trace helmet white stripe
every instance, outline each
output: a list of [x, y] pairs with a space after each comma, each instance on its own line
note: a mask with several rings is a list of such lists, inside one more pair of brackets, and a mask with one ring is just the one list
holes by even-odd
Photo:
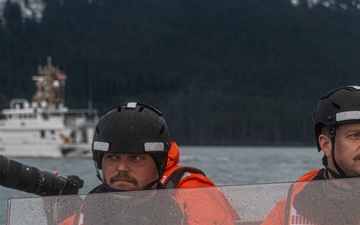
[[93, 145], [93, 149], [95, 150], [104, 151], [108, 151], [109, 149], [109, 143], [105, 142], [95, 141]]
[[164, 143], [162, 142], [146, 142], [148, 143], [144, 143], [144, 148], [146, 152], [159, 152], [164, 151]]
[[127, 106], [125, 107], [130, 108], [134, 108], [135, 109], [137, 105], [137, 103], [135, 102], [131, 102], [127, 103]]
[[345, 112], [337, 113], [336, 116], [336, 121], [341, 122], [339, 121], [353, 120], [360, 119], [360, 111], [347, 111]]
[[348, 86], [351, 87], [357, 90], [360, 90], [360, 86]]

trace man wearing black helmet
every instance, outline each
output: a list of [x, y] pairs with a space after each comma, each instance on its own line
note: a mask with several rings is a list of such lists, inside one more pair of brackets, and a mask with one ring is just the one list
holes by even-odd
[[263, 223], [267, 225], [290, 224], [360, 224], [360, 219], [358, 205], [360, 198], [359, 179], [355, 178], [360, 176], [360, 86], [347, 86], [338, 88], [327, 93], [321, 97], [315, 110], [313, 116], [314, 127], [317, 147], [324, 155], [322, 160], [324, 168], [313, 170], [299, 178], [292, 186], [289, 191], [287, 199], [278, 202]]
[[[109, 193], [105, 195], [87, 195], [82, 206], [81, 212], [61, 223], [61, 225], [78, 224], [204, 224], [234, 224], [233, 217], [224, 199], [217, 193], [215, 188], [206, 190], [183, 191], [179, 194], [175, 188], [165, 192], [156, 191], [155, 189], [166, 189], [160, 181], [166, 168], [168, 155], [171, 145], [170, 133], [161, 112], [150, 106], [139, 103], [127, 103], [115, 107], [105, 112], [98, 122], [94, 135], [92, 149], [97, 177], [103, 182], [89, 193]], [[146, 192], [130, 192], [128, 191], [150, 190]]]
[[[112, 108], [103, 114], [98, 123], [94, 135], [92, 147], [93, 157], [97, 176], [102, 183], [89, 193], [112, 193], [107, 195], [86, 195], [81, 211], [61, 224], [182, 224], [183, 215], [179, 205], [171, 195], [162, 195], [157, 192], [146, 192], [140, 197], [129, 192], [120, 192], [124, 191], [151, 190], [166, 188], [159, 182], [165, 170], [167, 157], [171, 144], [170, 134], [161, 112], [150, 106], [139, 103], [127, 103]], [[164, 213], [159, 215], [159, 211]]]
[[[139, 103], [128, 103], [111, 109], [104, 114], [99, 121], [94, 136], [92, 150], [97, 176], [103, 183], [90, 192], [92, 193], [107, 192], [113, 190], [122, 190], [126, 191], [133, 190], [164, 188], [162, 184], [159, 182], [165, 170], [167, 157], [171, 144], [170, 134], [161, 112], [149, 106]], [[98, 172], [102, 169], [102, 173]]]

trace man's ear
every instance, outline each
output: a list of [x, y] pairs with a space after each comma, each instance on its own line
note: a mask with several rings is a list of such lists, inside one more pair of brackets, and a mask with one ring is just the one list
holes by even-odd
[[332, 144], [331, 139], [327, 136], [323, 134], [320, 134], [318, 138], [319, 144], [322, 151], [327, 157], [330, 157], [332, 153], [331, 148], [332, 150]]

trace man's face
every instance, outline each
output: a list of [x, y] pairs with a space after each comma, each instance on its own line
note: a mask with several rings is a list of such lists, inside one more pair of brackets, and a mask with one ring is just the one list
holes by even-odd
[[121, 154], [105, 153], [102, 162], [102, 168], [103, 178], [105, 182], [111, 189], [120, 190], [131, 191], [136, 190], [140, 190], [144, 189], [144, 187], [158, 178], [158, 173], [157, 168], [155, 162], [152, 157], [148, 154]]
[[354, 123], [348, 124], [341, 125], [336, 129], [335, 144], [335, 159], [338, 164], [347, 175], [351, 177], [356, 177], [360, 176], [360, 123]]

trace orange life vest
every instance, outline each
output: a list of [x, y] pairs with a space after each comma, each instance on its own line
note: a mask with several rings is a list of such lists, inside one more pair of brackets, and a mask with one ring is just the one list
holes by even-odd
[[194, 167], [184, 166], [179, 166], [178, 164], [180, 161], [180, 153], [177, 144], [174, 142], [172, 142], [170, 150], [168, 154], [166, 169], [162, 178], [160, 181], [168, 188], [190, 188], [197, 187], [216, 186], [210, 179], [205, 176], [204, 172], [199, 169]]
[[330, 183], [315, 182], [315, 180], [324, 180], [326, 171], [325, 169], [316, 169], [305, 174], [296, 181], [289, 189], [288, 197], [278, 202], [273, 209], [268, 215], [262, 224], [263, 225], [315, 225], [319, 223], [322, 224], [340, 224], [344, 222], [342, 220], [346, 219], [349, 224], [360, 224], [359, 218], [357, 217], [358, 213], [356, 205], [358, 201], [354, 196], [354, 191], [348, 190], [351, 194], [349, 198], [346, 198], [346, 189], [341, 190], [337, 187]]
[[272, 210], [267, 216], [265, 220], [263, 221], [262, 225], [281, 225], [300, 224], [298, 225], [307, 224], [314, 224], [302, 217], [293, 207], [293, 202], [294, 198], [302, 189], [306, 185], [306, 181], [310, 181], [314, 179], [323, 169], [317, 169], [309, 172], [300, 177], [291, 188], [291, 196], [276, 203], [275, 207]]
[[[240, 218], [236, 211], [221, 192], [215, 188], [209, 189], [194, 189], [190, 192], [179, 192], [176, 196], [177, 201], [180, 203], [180, 206], [189, 219], [188, 224], [234, 224], [234, 220], [239, 222]], [[208, 187], [212, 187], [216, 186], [214, 182], [207, 178], [204, 172], [197, 168], [186, 166], [179, 166], [180, 158], [180, 153], [176, 143], [172, 142], [168, 156], [166, 170], [161, 181], [167, 188], [187, 188]], [[199, 205], [207, 207], [203, 207], [199, 211]], [[186, 202], [193, 202], [197, 204], [189, 204]], [[192, 193], [190, 195], [186, 193]], [[204, 213], [198, 213], [202, 211]]]

